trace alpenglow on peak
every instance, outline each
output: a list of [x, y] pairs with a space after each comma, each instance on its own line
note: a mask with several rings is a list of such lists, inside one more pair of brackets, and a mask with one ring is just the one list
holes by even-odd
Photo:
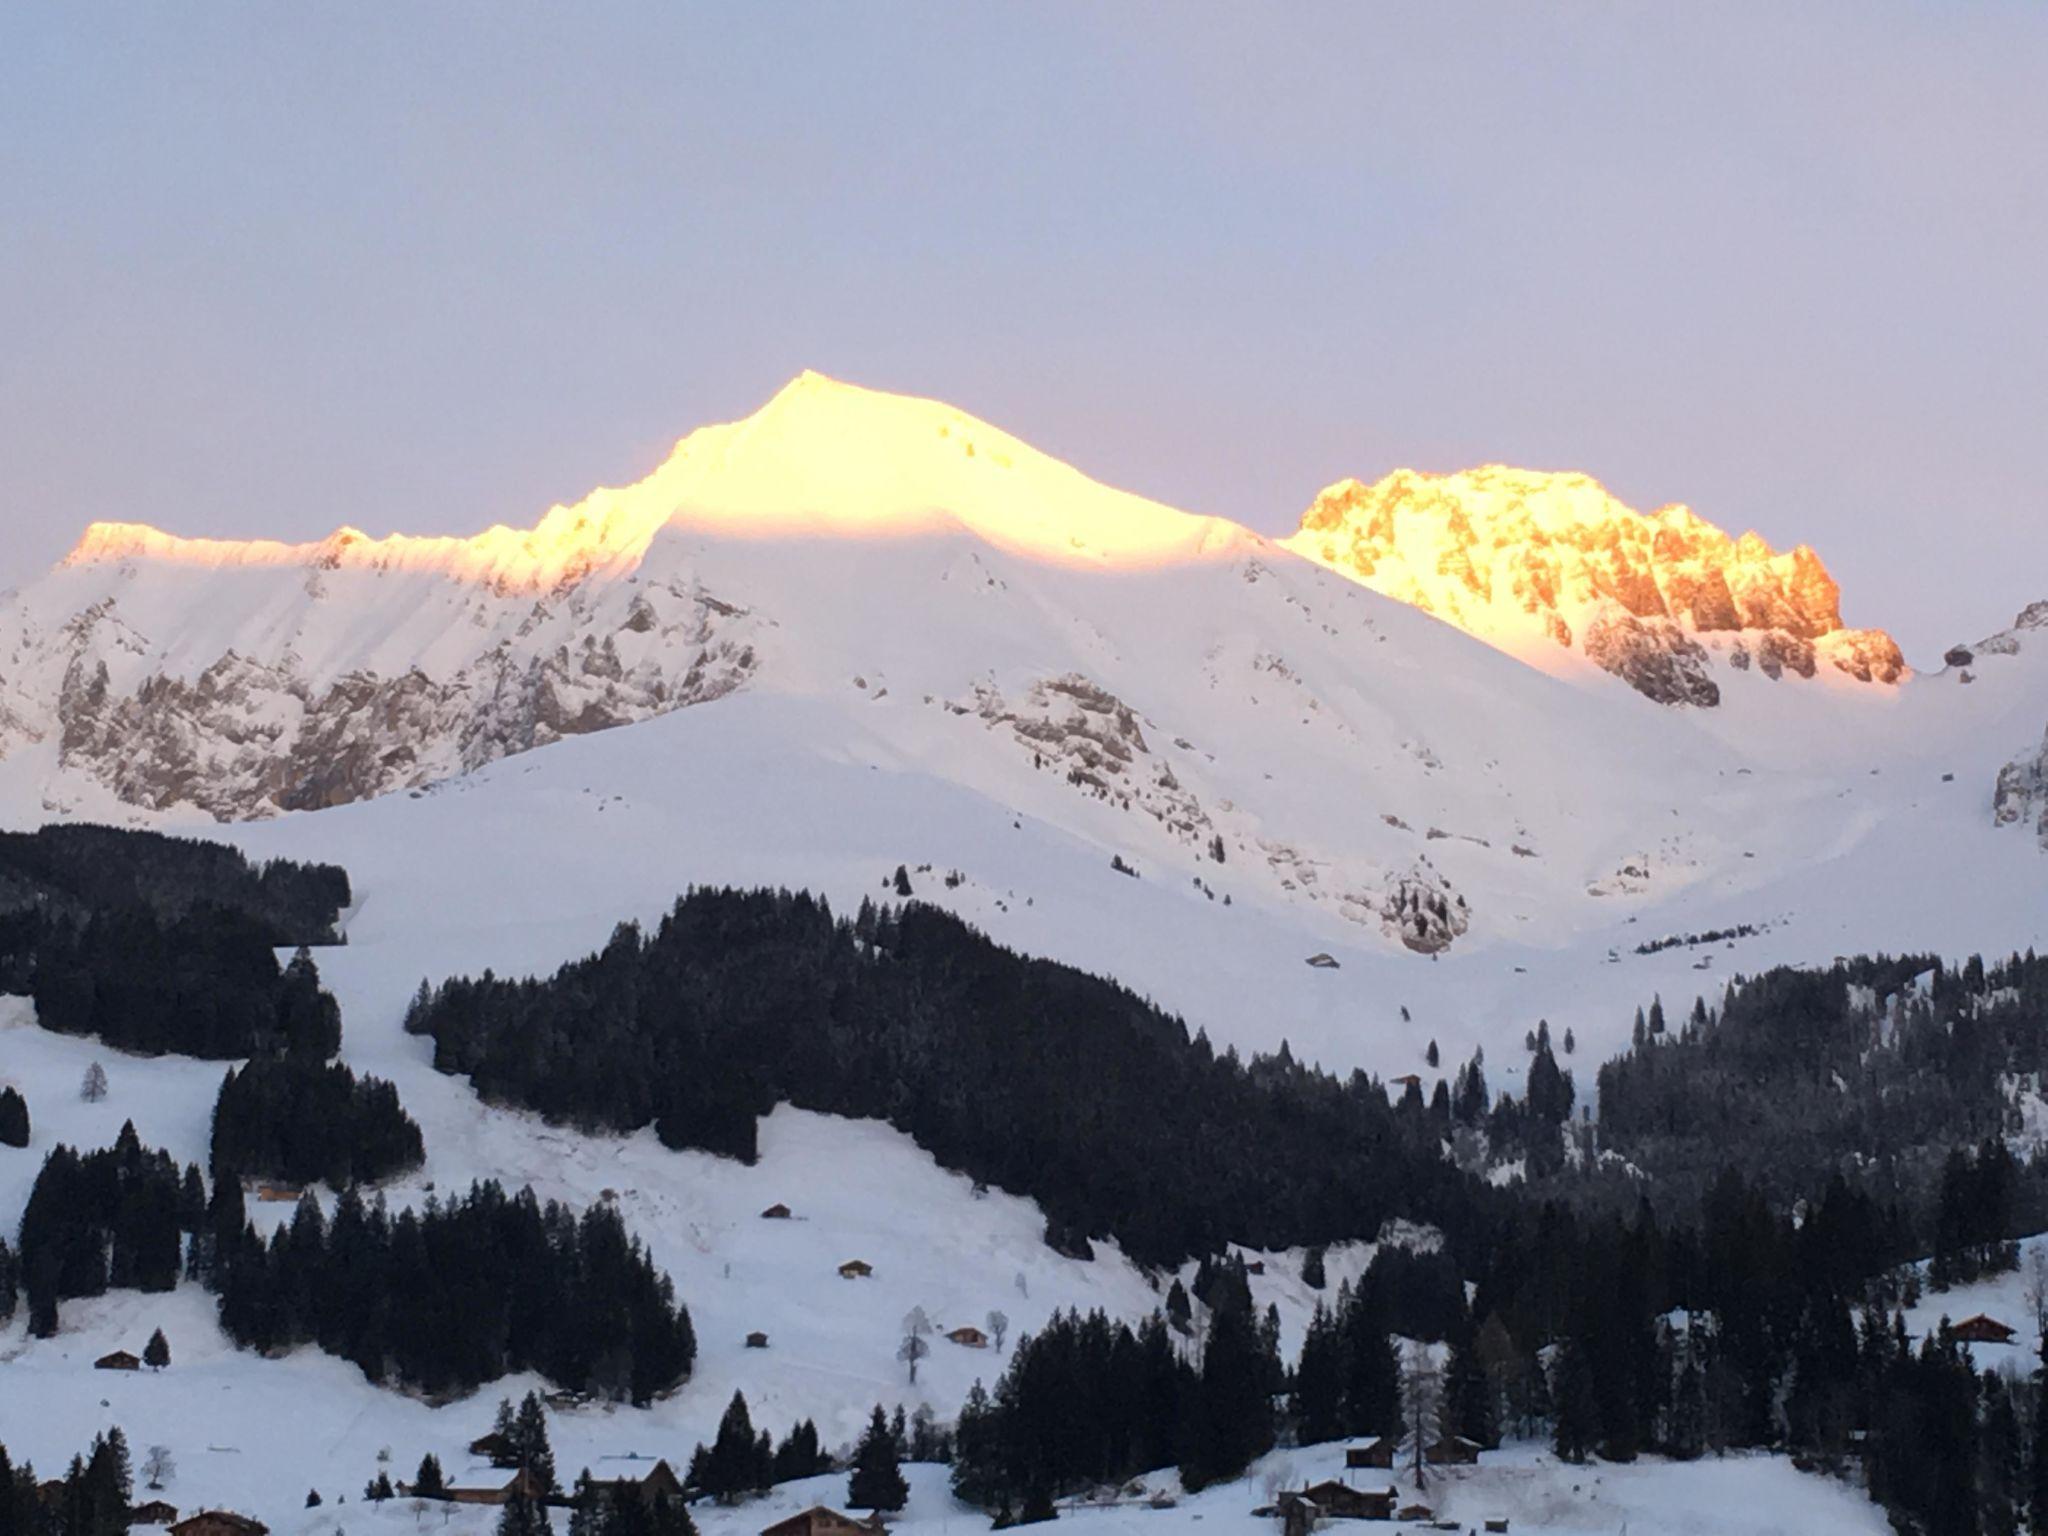
[[1370, 486], [1351, 478], [1330, 486], [1316, 498], [1285, 547], [1380, 592], [1416, 606], [1532, 664], [1559, 671], [1581, 657], [1661, 703], [1710, 707], [1721, 702], [1715, 663], [1778, 678], [1830, 676], [1860, 684], [1895, 684], [1907, 671], [1897, 644], [1885, 632], [1844, 628], [1837, 585], [1811, 547], [1779, 552], [1753, 531], [1735, 538], [1680, 504], [1643, 514], [1621, 502], [1589, 475], [1490, 465], [1448, 475], [1398, 469]]

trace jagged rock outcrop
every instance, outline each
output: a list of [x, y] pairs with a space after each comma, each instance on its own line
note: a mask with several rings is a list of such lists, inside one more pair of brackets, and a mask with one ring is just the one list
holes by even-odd
[[1536, 660], [1551, 645], [1576, 651], [1659, 703], [1713, 708], [1722, 695], [1711, 673], [1718, 657], [1736, 670], [1811, 678], [1826, 665], [1863, 684], [1893, 684], [1907, 669], [1897, 645], [1883, 632], [1843, 628], [1838, 587], [1814, 551], [1803, 546], [1781, 554], [1752, 532], [1735, 538], [1677, 505], [1646, 515], [1625, 506], [1589, 477], [1490, 466], [1447, 476], [1400, 470], [1371, 486], [1347, 479], [1319, 494], [1287, 547], [1381, 592], [1413, 604], [1514, 654]]
[[2025, 825], [2032, 829], [2044, 850], [2048, 850], [2048, 736], [2038, 751], [2022, 755], [2001, 769], [1994, 788], [1993, 811], [1995, 824], [1999, 826]]

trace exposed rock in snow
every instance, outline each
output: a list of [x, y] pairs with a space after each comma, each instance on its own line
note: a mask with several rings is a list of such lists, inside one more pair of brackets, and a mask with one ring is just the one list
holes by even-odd
[[1994, 820], [1999, 827], [2031, 823], [2044, 850], [2048, 850], [2048, 737], [2039, 750], [2016, 758], [1999, 772], [1994, 789]]

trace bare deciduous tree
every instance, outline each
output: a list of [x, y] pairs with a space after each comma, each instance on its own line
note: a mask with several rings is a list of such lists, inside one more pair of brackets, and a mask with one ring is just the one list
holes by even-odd
[[149, 1489], [161, 1489], [165, 1483], [175, 1476], [175, 1463], [170, 1449], [166, 1446], [159, 1444], [149, 1446], [141, 1469]]
[[1005, 1313], [998, 1309], [988, 1312], [985, 1322], [988, 1330], [999, 1352], [1003, 1349], [1010, 1321]]
[[108, 1080], [104, 1068], [99, 1062], [95, 1061], [88, 1066], [82, 1080], [80, 1094], [83, 1101], [96, 1103], [104, 1099], [108, 1092]]

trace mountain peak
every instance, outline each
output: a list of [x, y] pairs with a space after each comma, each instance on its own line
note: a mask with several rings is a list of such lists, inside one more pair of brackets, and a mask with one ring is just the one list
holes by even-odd
[[1643, 513], [1623, 503], [1590, 475], [1487, 465], [1446, 475], [1399, 469], [1370, 485], [1348, 478], [1322, 491], [1285, 547], [1387, 595], [1411, 603], [1532, 664], [1554, 668], [1576, 654], [1663, 702], [1712, 706], [1721, 692], [1710, 663], [1721, 659], [1736, 670], [1814, 677], [1822, 665], [1857, 683], [1895, 683], [1905, 672], [1903, 657], [1885, 633], [1844, 629], [1837, 585], [1814, 550], [1803, 544], [1781, 553], [1754, 531], [1734, 537], [1681, 504]]

